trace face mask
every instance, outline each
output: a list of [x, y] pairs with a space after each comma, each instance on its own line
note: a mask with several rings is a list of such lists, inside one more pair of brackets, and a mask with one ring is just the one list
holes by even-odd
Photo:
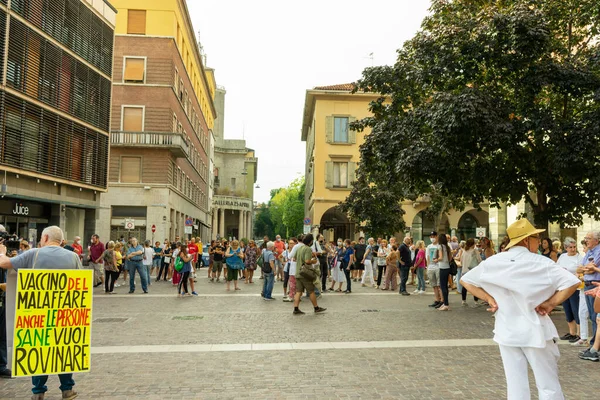
[[337, 242], [337, 244], [340, 248], [343, 244], [343, 242]]
[[437, 239], [433, 238], [435, 239], [432, 239], [432, 243], [435, 244], [437, 243]]

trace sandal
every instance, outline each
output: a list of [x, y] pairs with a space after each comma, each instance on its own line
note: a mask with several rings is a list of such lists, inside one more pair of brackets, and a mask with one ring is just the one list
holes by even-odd
[[337, 289], [337, 290], [334, 291], [336, 292], [342, 292], [342, 290], [341, 289]]
[[241, 290], [241, 288], [237, 287], [236, 286], [235, 290]]

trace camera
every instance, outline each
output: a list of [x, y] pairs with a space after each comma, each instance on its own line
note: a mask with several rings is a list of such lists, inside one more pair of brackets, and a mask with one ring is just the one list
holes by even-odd
[[14, 234], [12, 235], [5, 231], [1, 231], [3, 232], [0, 232], [0, 241], [6, 246], [8, 254], [9, 253], [13, 251], [18, 251], [20, 246], [20, 241], [18, 240], [18, 236]]

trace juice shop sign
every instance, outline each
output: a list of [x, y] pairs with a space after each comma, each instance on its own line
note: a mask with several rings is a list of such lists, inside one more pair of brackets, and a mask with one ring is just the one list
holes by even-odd
[[16, 203], [13, 212], [13, 214], [17, 215], [21, 215], [25, 216], [29, 215], [29, 208], [25, 206], [23, 206], [23, 204]]

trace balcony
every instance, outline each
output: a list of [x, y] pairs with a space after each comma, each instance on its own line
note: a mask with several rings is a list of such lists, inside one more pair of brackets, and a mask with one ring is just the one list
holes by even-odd
[[155, 148], [168, 149], [172, 152], [175, 157], [180, 158], [184, 158], [189, 156], [189, 146], [186, 139], [182, 134], [176, 133], [141, 132], [134, 132], [112, 131], [110, 137], [111, 139], [110, 146]]

